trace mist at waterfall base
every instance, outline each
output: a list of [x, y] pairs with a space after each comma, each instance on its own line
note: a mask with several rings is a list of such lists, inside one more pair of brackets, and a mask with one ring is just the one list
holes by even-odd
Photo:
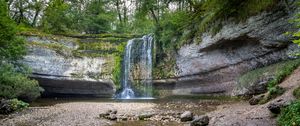
[[152, 94], [152, 60], [153, 40], [153, 36], [151, 35], [146, 35], [141, 38], [137, 38], [129, 40], [126, 46], [123, 62], [122, 73], [123, 71], [121, 83], [121, 92], [116, 95], [117, 100], [118, 99], [153, 99]]

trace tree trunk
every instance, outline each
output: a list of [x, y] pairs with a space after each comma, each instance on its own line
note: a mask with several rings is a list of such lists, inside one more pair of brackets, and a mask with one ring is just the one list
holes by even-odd
[[116, 4], [118, 16], [120, 22], [122, 25], [122, 19], [120, 7], [120, 0], [116, 0]]
[[37, 18], [40, 12], [40, 10], [36, 10], [36, 13], [35, 13], [33, 21], [31, 25], [32, 26], [34, 27], [36, 24]]

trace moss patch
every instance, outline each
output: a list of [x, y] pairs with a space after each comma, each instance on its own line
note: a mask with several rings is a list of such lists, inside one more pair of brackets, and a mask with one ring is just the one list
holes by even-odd
[[296, 88], [293, 92], [293, 95], [298, 99], [300, 99], [300, 87]]
[[162, 62], [161, 62], [154, 67], [153, 70], [153, 78], [156, 79], [162, 79], [175, 77], [175, 72], [176, 60], [173, 58], [167, 58]]
[[53, 50], [57, 53], [61, 55], [65, 56], [65, 53], [68, 52], [72, 51], [72, 49], [67, 47], [67, 46], [64, 45], [59, 43], [45, 43], [35, 42], [31, 42], [29, 43], [25, 43], [29, 46], [36, 46], [49, 49]]
[[275, 78], [268, 82], [268, 89], [271, 90], [271, 88], [276, 86], [279, 83], [287, 76], [291, 74], [300, 64], [300, 59], [293, 59], [295, 60], [290, 60], [284, 61], [264, 67], [256, 69], [246, 73], [237, 79], [240, 87], [247, 87], [252, 83], [258, 82], [258, 81], [263, 79], [264, 78], [270, 77]]

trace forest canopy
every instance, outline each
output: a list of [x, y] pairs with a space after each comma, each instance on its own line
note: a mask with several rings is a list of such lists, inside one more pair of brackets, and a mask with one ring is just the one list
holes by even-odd
[[167, 53], [178, 48], [182, 45], [187, 43], [197, 34], [208, 31], [213, 33], [218, 31], [221, 27], [223, 21], [229, 19], [235, 19], [237, 22], [243, 20], [250, 16], [260, 13], [260, 12], [272, 9], [278, 2], [285, 2], [289, 4], [287, 0], [6, 0], [10, 16], [18, 25], [21, 30], [27, 30], [33, 28], [47, 33], [56, 34], [79, 34], [120, 33], [143, 34], [155, 33], [158, 44], [158, 53]]

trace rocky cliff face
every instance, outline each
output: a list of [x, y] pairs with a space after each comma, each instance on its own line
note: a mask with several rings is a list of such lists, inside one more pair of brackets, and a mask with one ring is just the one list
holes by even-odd
[[81, 95], [85, 95], [101, 97], [110, 97], [114, 95], [115, 91], [115, 86], [112, 81], [112, 72], [114, 68], [114, 57], [108, 54], [101, 54], [104, 50], [87, 49], [87, 44], [96, 43], [106, 43], [105, 48], [103, 44], [97, 44], [103, 48], [107, 49], [105, 50], [116, 48], [117, 44], [113, 44], [99, 40], [102, 38], [78, 38], [74, 37], [54, 36], [40, 36], [35, 35], [31, 36], [25, 36], [28, 46], [28, 53], [21, 62], [22, 62], [32, 68], [33, 73], [32, 77], [38, 80], [40, 84], [45, 90], [44, 94]]
[[[170, 82], [169, 86], [172, 85], [172, 94], [228, 94], [237, 95], [240, 91], [235, 88], [238, 84], [236, 80], [242, 74], [250, 70], [284, 60], [289, 58], [289, 54], [298, 48], [297, 46], [291, 43], [291, 37], [284, 34], [288, 31], [296, 31], [295, 27], [288, 22], [295, 14], [295, 8], [286, 9], [283, 5], [278, 5], [279, 7], [271, 12], [265, 12], [250, 18], [243, 22], [237, 23], [230, 21], [225, 22], [221, 30], [217, 34], [213, 35], [209, 33], [200, 34], [194, 38], [193, 43], [201, 43], [199, 44], [191, 44], [181, 47], [176, 58], [177, 76], [176, 80], [166, 81]], [[158, 81], [156, 85], [160, 85], [161, 81]]]

